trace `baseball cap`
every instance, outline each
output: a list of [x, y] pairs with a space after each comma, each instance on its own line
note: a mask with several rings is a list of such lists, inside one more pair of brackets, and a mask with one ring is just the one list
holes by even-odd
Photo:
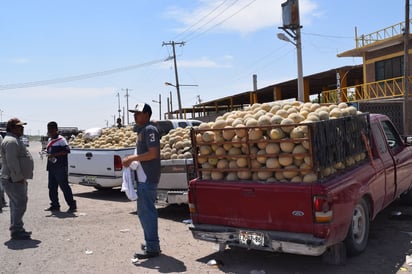
[[28, 125], [27, 124], [26, 122], [23, 122], [17, 118], [10, 118], [12, 119], [8, 120], [7, 125], [7, 127], [18, 126]]
[[132, 113], [139, 112], [144, 112], [149, 114], [150, 115], [152, 114], [152, 110], [150, 106], [146, 103], [137, 103], [134, 109], [129, 109], [129, 112], [134, 112]]

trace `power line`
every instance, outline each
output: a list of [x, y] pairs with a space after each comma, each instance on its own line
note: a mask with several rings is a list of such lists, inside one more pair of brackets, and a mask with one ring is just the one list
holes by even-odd
[[329, 38], [346, 39], [354, 39], [354, 37], [350, 36], [342, 36], [330, 35], [318, 34], [314, 33], [310, 33], [302, 32], [302, 34], [313, 36], [323, 37], [325, 38]]
[[[190, 33], [182, 38], [182, 40], [187, 40], [190, 36], [195, 35], [195, 33], [205, 26], [207, 25], [224, 13], [237, 2], [239, 1], [237, 0], [236, 0], [228, 6], [213, 17], [194, 30], [192, 33]], [[190, 27], [188, 28], [190, 29], [197, 24], [207, 16], [206, 16], [202, 18], [196, 23]], [[212, 14], [217, 8], [208, 14], [208, 15]], [[217, 6], [220, 7], [221, 5]], [[224, 1], [223, 3], [225, 3]]]
[[242, 11], [247, 8], [257, 0], [253, 0], [246, 5], [242, 7], [242, 8], [235, 12], [231, 15], [224, 19], [212, 26], [199, 33], [192, 38], [190, 39], [188, 38], [185, 40], [190, 41], [191, 41], [216, 27], [222, 24]]
[[160, 59], [140, 64], [123, 67], [104, 71], [67, 77], [58, 78], [46, 80], [35, 81], [23, 83], [8, 84], [4, 85], [0, 85], [0, 90], [8, 90], [13, 89], [26, 88], [35, 87], [61, 83], [77, 81], [87, 79], [104, 76], [122, 72], [130, 70], [163, 62], [169, 61], [172, 57], [168, 57], [166, 58]]
[[[187, 32], [193, 28], [197, 25], [201, 23], [200, 22], [207, 18], [208, 16], [212, 14], [225, 4], [225, 3], [230, 0], [224, 0], [218, 5], [205, 15], [203, 16], [193, 24], [175, 36], [177, 37], [181, 35], [182, 35]], [[236, 0], [232, 5], [238, 1], [239, 0]], [[229, 8], [230, 6], [225, 9], [225, 10]]]

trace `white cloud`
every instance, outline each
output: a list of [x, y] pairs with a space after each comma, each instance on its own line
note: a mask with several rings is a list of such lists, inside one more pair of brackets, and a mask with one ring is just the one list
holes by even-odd
[[11, 63], [20, 64], [24, 64], [29, 63], [30, 60], [28, 58], [20, 57], [21, 58], [16, 58], [11, 60]]
[[[285, 0], [270, 1], [266, 0], [258, 0], [254, 2], [249, 0], [240, 1], [232, 6], [229, 5], [234, 2], [232, 1], [225, 3], [221, 0], [202, 0], [198, 2], [198, 7], [193, 10], [185, 10], [181, 8], [174, 8], [169, 10], [168, 16], [185, 25], [177, 32], [185, 31], [186, 35], [195, 32], [203, 32], [207, 30], [224, 31], [228, 31], [237, 32], [243, 35], [263, 29], [282, 25], [282, 12], [281, 5]], [[309, 24], [317, 6], [312, 0], [301, 0], [299, 3], [301, 23]]]
[[180, 67], [193, 68], [212, 68], [227, 67], [231, 67], [231, 63], [229, 62], [233, 59], [228, 59], [226, 55], [225, 57], [220, 58], [220, 60], [216, 61], [210, 59], [206, 57], [203, 57], [197, 60], [183, 60], [178, 62], [178, 66]]

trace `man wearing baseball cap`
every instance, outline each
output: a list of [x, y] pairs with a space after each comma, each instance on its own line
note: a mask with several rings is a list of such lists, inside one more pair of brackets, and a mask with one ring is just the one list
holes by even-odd
[[160, 138], [157, 128], [149, 122], [152, 114], [151, 106], [146, 103], [137, 103], [134, 109], [128, 111], [134, 113], [134, 118], [137, 125], [137, 139], [136, 146], [137, 155], [132, 155], [128, 156], [123, 159], [123, 166], [128, 167], [134, 160], [140, 163], [137, 168], [137, 209], [137, 214], [144, 232], [145, 244], [141, 244], [142, 253], [134, 253], [134, 259], [147, 259], [153, 257], [159, 256], [161, 252], [160, 248], [158, 232], [158, 213], [155, 204], [157, 196], [157, 187], [160, 177]]
[[7, 133], [1, 144], [1, 150], [0, 152], [3, 160], [2, 171], [0, 179], [5, 191], [9, 198], [10, 204], [11, 225], [10, 226], [11, 238], [15, 240], [25, 240], [31, 238], [31, 232], [25, 230], [24, 228], [23, 217], [27, 207], [27, 203], [28, 199], [27, 192], [28, 185], [27, 180], [33, 178], [33, 171], [34, 165], [32, 157], [30, 153], [20, 138], [23, 135], [25, 123], [16, 118], [12, 118], [7, 123], [6, 129]]

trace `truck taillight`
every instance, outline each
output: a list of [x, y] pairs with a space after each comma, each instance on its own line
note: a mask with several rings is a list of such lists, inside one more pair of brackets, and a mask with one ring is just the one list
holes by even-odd
[[196, 213], [196, 208], [194, 203], [190, 203], [188, 205], [189, 207], [189, 211], [191, 214]]
[[314, 196], [313, 201], [314, 214], [315, 222], [320, 223], [324, 223], [331, 222], [333, 217], [332, 203], [331, 199], [328, 198], [324, 196]]
[[119, 155], [115, 155], [114, 158], [114, 170], [117, 171], [121, 171], [123, 167], [122, 164], [122, 160], [120, 156]]

